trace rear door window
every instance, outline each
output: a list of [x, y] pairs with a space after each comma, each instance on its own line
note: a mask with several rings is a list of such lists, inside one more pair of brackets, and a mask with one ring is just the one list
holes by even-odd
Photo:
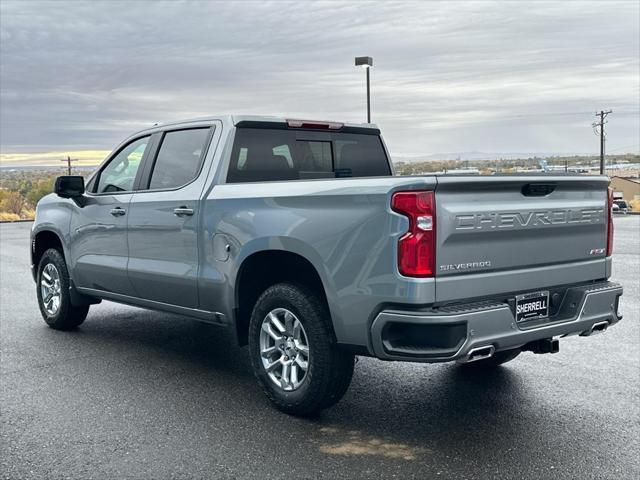
[[237, 128], [227, 178], [228, 183], [291, 180], [321, 178], [387, 176], [391, 175], [387, 157], [379, 136], [375, 135], [342, 133], [338, 132], [306, 132], [295, 130], [252, 128]]
[[188, 184], [198, 176], [209, 138], [210, 128], [199, 128], [166, 132], [163, 137], [156, 157], [148, 187], [150, 189], [174, 189]]

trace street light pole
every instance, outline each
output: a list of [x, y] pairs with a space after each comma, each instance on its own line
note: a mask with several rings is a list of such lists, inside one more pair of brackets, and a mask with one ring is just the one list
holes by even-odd
[[366, 83], [367, 105], [367, 123], [371, 123], [370, 95], [370, 69], [373, 65], [373, 61], [372, 57], [355, 57], [355, 66], [361, 66], [366, 69]]
[[366, 68], [366, 72], [367, 94], [367, 123], [371, 123], [370, 99], [370, 68]]

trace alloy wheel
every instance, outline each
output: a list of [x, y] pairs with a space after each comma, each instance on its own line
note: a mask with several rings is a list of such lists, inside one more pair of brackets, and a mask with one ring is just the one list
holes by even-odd
[[55, 265], [49, 262], [42, 270], [40, 286], [43, 306], [48, 315], [52, 316], [56, 315], [60, 307], [61, 301], [61, 292], [60, 275]]
[[270, 379], [276, 386], [286, 391], [293, 391], [300, 387], [306, 378], [309, 364], [309, 345], [306, 333], [302, 324], [292, 311], [282, 308], [276, 308], [268, 313], [263, 320], [260, 333], [260, 351], [262, 364]]

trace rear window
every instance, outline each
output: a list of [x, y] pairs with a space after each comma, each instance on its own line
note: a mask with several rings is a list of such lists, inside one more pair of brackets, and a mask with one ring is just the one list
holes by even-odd
[[291, 180], [321, 178], [389, 176], [391, 173], [386, 155], [379, 136], [355, 133], [323, 132], [312, 132], [308, 131], [248, 128], [237, 128], [227, 179], [229, 183]]
[[167, 132], [164, 136], [156, 158], [149, 184], [149, 189], [170, 189], [180, 187], [192, 181], [199, 173], [206, 144], [210, 130], [209, 128], [199, 128]]

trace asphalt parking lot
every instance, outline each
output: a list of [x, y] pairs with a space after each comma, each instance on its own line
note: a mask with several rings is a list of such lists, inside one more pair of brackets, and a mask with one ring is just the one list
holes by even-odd
[[48, 328], [40, 318], [28, 263], [29, 223], [0, 225], [1, 322], [0, 327], [1, 418], [0, 467], [2, 478], [145, 479], [350, 478], [640, 478], [640, 446], [640, 215], [615, 218], [614, 279], [625, 286], [621, 309], [625, 319], [602, 335], [562, 340], [559, 355], [523, 354], [512, 363], [490, 372], [467, 372], [453, 365], [386, 363], [364, 357], [358, 362], [350, 391], [337, 406], [312, 419], [293, 419], [272, 409], [254, 382], [245, 351], [218, 329], [181, 317], [106, 303], [93, 307], [86, 322], [76, 332], [58, 332]]

